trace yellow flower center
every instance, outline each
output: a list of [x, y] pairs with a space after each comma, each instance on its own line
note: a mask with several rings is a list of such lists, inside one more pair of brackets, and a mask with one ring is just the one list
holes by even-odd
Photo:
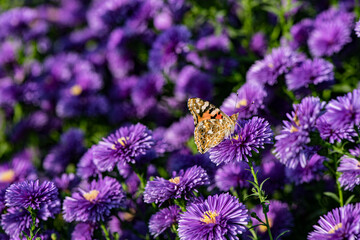
[[179, 184], [180, 180], [180, 177], [177, 177], [169, 179], [169, 181], [175, 184]]
[[10, 169], [1, 173], [0, 174], [0, 182], [13, 182], [15, 178], [15, 174], [14, 170]]
[[247, 106], [247, 100], [245, 99], [240, 100], [236, 105], [236, 108], [240, 108], [242, 106]]
[[73, 85], [75, 86], [71, 87], [70, 91], [72, 95], [77, 96], [81, 94], [82, 92], [82, 87], [79, 85]]
[[128, 142], [126, 141], [129, 140], [129, 137], [124, 138], [126, 137], [122, 137], [116, 140], [123, 146], [126, 146], [124, 145]]
[[233, 139], [238, 140], [239, 139], [239, 135], [237, 134], [233, 136]]
[[99, 193], [99, 191], [95, 190], [90, 190], [92, 191], [83, 194], [83, 196], [86, 200], [91, 201], [95, 200], [97, 197]]
[[[260, 225], [259, 228], [258, 228], [261, 233], [265, 233], [267, 231], [267, 227], [263, 225]], [[268, 218], [269, 226], [271, 228], [273, 224], [273, 222], [271, 218]]]
[[334, 233], [334, 232], [342, 227], [342, 223], [340, 223], [336, 225], [330, 230], [327, 232], [330, 234]]
[[298, 128], [297, 128], [293, 126], [291, 126], [290, 132], [293, 133], [294, 132], [298, 132]]
[[268, 66], [270, 68], [274, 68], [274, 65], [271, 63], [269, 63]]
[[203, 218], [200, 219], [200, 221], [206, 223], [206, 224], [213, 223], [213, 224], [216, 223], [216, 216], [219, 216], [216, 211], [207, 211], [203, 214]]

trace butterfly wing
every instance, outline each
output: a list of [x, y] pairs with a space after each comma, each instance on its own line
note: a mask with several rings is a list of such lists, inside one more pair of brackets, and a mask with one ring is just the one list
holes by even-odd
[[224, 138], [232, 133], [232, 131], [234, 128], [234, 123], [225, 119], [210, 119], [199, 122], [194, 132], [194, 137], [195, 143], [199, 152], [203, 154], [203, 153], [207, 152], [210, 148], [214, 147], [224, 140]]
[[188, 107], [192, 115], [193, 115], [195, 127], [196, 128], [199, 123], [200, 122], [211, 119], [224, 119], [228, 121], [232, 121], [229, 117], [229, 116], [209, 102], [201, 99], [199, 98], [192, 98], [188, 99]]

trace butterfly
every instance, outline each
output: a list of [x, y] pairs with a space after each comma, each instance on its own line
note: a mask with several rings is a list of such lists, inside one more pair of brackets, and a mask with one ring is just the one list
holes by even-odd
[[211, 148], [216, 146], [223, 141], [224, 138], [230, 136], [234, 132], [236, 123], [239, 113], [234, 114], [230, 116], [230, 117], [218, 108], [213, 105], [209, 102], [198, 98], [189, 98], [188, 101], [188, 107], [192, 115], [193, 115], [195, 128], [194, 133], [194, 137], [195, 143], [199, 152], [203, 154], [207, 152]]

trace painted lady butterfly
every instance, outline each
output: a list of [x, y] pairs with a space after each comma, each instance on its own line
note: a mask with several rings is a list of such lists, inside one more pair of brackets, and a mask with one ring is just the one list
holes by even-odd
[[230, 136], [234, 131], [237, 119], [239, 114], [237, 113], [230, 116], [230, 117], [218, 108], [210, 103], [199, 98], [189, 98], [188, 101], [188, 107], [194, 119], [195, 128], [194, 133], [194, 139], [197, 146], [198, 151], [203, 154], [203, 153], [207, 152], [210, 148], [214, 147], [224, 140], [224, 138]]

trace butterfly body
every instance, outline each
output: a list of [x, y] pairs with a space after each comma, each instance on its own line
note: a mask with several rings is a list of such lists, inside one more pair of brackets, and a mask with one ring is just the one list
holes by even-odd
[[195, 128], [194, 133], [194, 137], [195, 143], [199, 152], [203, 153], [207, 152], [210, 148], [214, 147], [224, 140], [223, 139], [230, 136], [234, 132], [236, 121], [238, 117], [238, 113], [230, 116], [230, 117], [218, 108], [210, 103], [199, 98], [190, 98], [188, 101], [188, 107], [194, 119]]

